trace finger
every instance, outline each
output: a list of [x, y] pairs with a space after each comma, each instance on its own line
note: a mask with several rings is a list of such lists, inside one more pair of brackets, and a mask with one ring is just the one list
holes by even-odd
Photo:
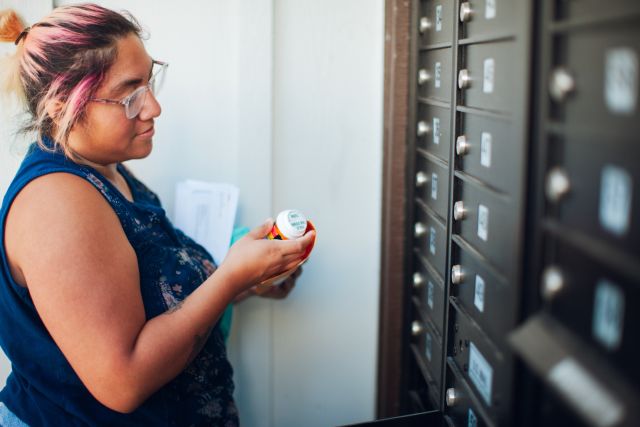
[[272, 218], [268, 218], [265, 222], [251, 230], [247, 235], [254, 239], [261, 239], [265, 237], [269, 232], [273, 226], [274, 222]]
[[289, 240], [283, 241], [283, 255], [289, 255], [293, 254], [299, 257], [307, 250], [308, 246], [312, 243], [315, 236], [315, 231], [312, 231], [295, 240]]

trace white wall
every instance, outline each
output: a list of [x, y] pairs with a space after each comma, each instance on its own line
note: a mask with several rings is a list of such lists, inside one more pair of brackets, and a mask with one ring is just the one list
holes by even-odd
[[[318, 244], [295, 290], [287, 300], [274, 302], [256, 299], [237, 306], [229, 352], [236, 371], [237, 398], [244, 426], [327, 426], [367, 420], [374, 418], [378, 310], [384, 30], [384, 0], [245, 0], [181, 1], [106, 0], [98, 2], [114, 9], [126, 8], [139, 18], [152, 37], [145, 43], [152, 56], [170, 62], [169, 74], [160, 100], [164, 110], [157, 123], [154, 151], [148, 159], [131, 163], [137, 174], [160, 195], [170, 215], [173, 211], [174, 183], [183, 177], [236, 183], [241, 189], [241, 202], [238, 223], [252, 226], [283, 208], [297, 207], [307, 213], [318, 226]], [[3, 156], [7, 149], [4, 140], [0, 146]], [[0, 180], [9, 175], [2, 167]]]
[[313, 258], [305, 269], [305, 279], [293, 295], [274, 311], [274, 396], [274, 426], [324, 426], [373, 419], [374, 413], [378, 320], [382, 131], [384, 2], [380, 0], [277, 0], [275, 11], [274, 159], [273, 186], [275, 211], [289, 207], [298, 207], [312, 217], [318, 229], [318, 240]]

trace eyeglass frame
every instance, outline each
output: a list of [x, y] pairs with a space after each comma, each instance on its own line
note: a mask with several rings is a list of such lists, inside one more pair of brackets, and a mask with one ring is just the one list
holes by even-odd
[[116, 100], [104, 98], [92, 98], [88, 101], [110, 104], [122, 105], [125, 109], [125, 116], [129, 119], [134, 119], [139, 115], [146, 99], [143, 102], [140, 110], [134, 115], [130, 117], [127, 113], [132, 99], [142, 91], [146, 97], [146, 92], [148, 91], [155, 95], [152, 85], [153, 85], [157, 76], [161, 73], [165, 71], [169, 64], [165, 62], [152, 59], [152, 69], [154, 65], [159, 65], [160, 67], [149, 79], [148, 83], [135, 89], [134, 91], [121, 100]]

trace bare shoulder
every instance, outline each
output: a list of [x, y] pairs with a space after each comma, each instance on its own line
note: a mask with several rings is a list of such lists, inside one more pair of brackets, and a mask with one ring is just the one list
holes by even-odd
[[[67, 173], [53, 173], [36, 178], [24, 187], [16, 197], [10, 208], [5, 227], [5, 246], [13, 272], [17, 270], [17, 280], [25, 269], [27, 264], [34, 267], [40, 264], [35, 257], [45, 257], [52, 261], [58, 257], [71, 257], [79, 255], [75, 252], [84, 252], [83, 256], [77, 259], [84, 259], [93, 246], [102, 246], [102, 249], [127, 250], [128, 242], [116, 214], [109, 204], [94, 186], [81, 177]], [[56, 265], [49, 261], [43, 265]]]

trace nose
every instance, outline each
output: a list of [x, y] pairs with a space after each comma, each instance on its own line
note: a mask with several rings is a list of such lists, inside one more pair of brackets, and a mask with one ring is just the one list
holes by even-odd
[[162, 110], [160, 104], [155, 96], [151, 90], [148, 90], [145, 97], [144, 104], [138, 116], [139, 120], [146, 121], [158, 117], [161, 113]]

